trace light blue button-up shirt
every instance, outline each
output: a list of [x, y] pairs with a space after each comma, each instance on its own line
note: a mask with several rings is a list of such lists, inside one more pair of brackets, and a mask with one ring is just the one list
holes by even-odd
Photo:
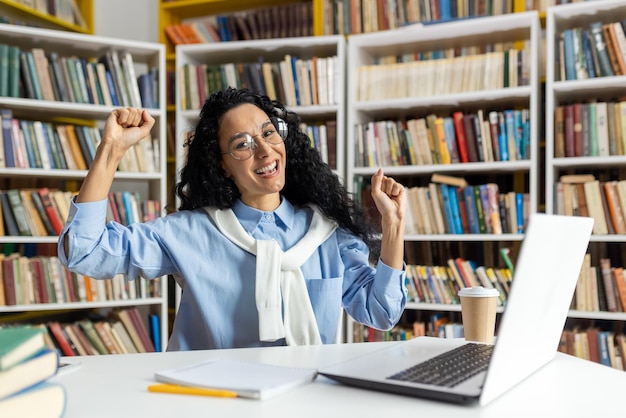
[[[181, 211], [144, 223], [136, 223], [126, 227], [114, 222], [105, 225], [107, 200], [86, 203], [72, 203], [69, 216], [59, 241], [59, 258], [71, 270], [99, 279], [108, 278], [121, 273], [133, 278], [140, 276], [148, 279], [172, 274], [183, 290], [168, 349], [175, 350], [250, 347], [269, 345], [259, 340], [258, 316], [255, 301], [255, 281], [256, 257], [240, 248], [223, 235], [203, 209]], [[390, 329], [400, 318], [406, 302], [405, 271], [393, 269], [379, 261], [376, 270], [368, 264], [368, 249], [364, 242], [345, 229], [338, 228], [301, 267], [323, 344], [334, 342], [339, 328], [342, 306], [358, 322], [380, 329]], [[314, 213], [309, 207], [297, 208], [285, 199], [274, 212], [265, 212], [249, 207], [239, 200], [232, 209], [246, 231], [254, 238], [275, 240], [284, 252], [304, 237]], [[69, 257], [65, 256], [62, 243], [67, 235], [69, 239]], [[284, 339], [275, 343], [284, 345]]]

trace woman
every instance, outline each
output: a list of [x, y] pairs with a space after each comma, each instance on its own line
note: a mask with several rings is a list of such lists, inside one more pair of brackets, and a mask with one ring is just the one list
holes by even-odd
[[204, 104], [196, 130], [187, 143], [188, 157], [175, 191], [181, 200], [179, 211], [150, 222], [123, 226], [116, 223], [105, 224], [107, 195], [120, 159], [130, 147], [148, 134], [155, 121], [144, 109], [115, 109], [106, 121], [102, 140], [93, 163], [74, 202], [59, 243], [60, 259], [71, 270], [97, 278], [109, 278], [121, 272], [131, 279], [140, 276], [150, 279], [172, 273], [183, 290], [168, 350], [250, 347], [268, 345], [331, 343], [337, 341], [342, 307], [358, 322], [380, 329], [389, 329], [400, 319], [405, 303], [403, 245], [405, 198], [404, 188], [379, 170], [372, 178], [372, 197], [381, 215], [380, 257], [376, 269], [369, 265], [370, 247], [377, 256], [373, 230], [364, 219], [363, 212], [348, 196], [337, 177], [310, 145], [308, 136], [300, 131], [298, 116], [265, 96], [250, 91], [230, 88], [213, 94]]

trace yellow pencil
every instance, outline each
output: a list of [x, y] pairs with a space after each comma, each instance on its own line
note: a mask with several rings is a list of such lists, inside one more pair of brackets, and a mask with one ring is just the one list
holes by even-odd
[[239, 395], [235, 392], [227, 390], [190, 387], [172, 384], [157, 384], [148, 386], [148, 391], [153, 392], [177, 394], [181, 394], [201, 396], [223, 397], [230, 398], [234, 398]]

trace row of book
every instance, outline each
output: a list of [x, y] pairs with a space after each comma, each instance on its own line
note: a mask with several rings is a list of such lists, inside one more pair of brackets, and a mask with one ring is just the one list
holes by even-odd
[[71, 56], [63, 56], [55, 51], [47, 51], [40, 47], [24, 50], [14, 45], [0, 43], [0, 96], [11, 97], [21, 97], [42, 100], [104, 105], [153, 108], [158, 108], [158, 69], [152, 68], [137, 77], [132, 54], [127, 51], [110, 50], [100, 57], [95, 58]]
[[593, 175], [579, 175], [565, 175], [560, 177], [560, 181], [555, 184], [555, 213], [563, 215], [576, 216], [588, 216], [594, 218], [593, 234], [626, 234], [626, 180], [599, 181], [595, 179]]
[[52, 236], [59, 235], [64, 225], [69, 212], [69, 203], [72, 193], [44, 187], [39, 188], [17, 189], [0, 190], [0, 236]]
[[142, 353], [160, 351], [161, 341], [159, 319], [158, 315], [152, 313], [148, 317], [148, 326], [147, 328], [137, 307], [126, 308], [113, 310], [106, 319], [91, 319], [87, 318], [71, 322], [64, 323], [57, 321], [50, 321], [40, 326], [48, 330], [48, 345], [58, 350], [61, 355], [68, 356]]
[[497, 183], [487, 183], [476, 185], [469, 185], [462, 187], [441, 183], [431, 183], [427, 186], [415, 186], [407, 188], [407, 220], [405, 228], [405, 234], [494, 234], [499, 235], [504, 233], [517, 234], [523, 234], [528, 220], [529, 206], [529, 194], [513, 192], [500, 193]]
[[460, 258], [451, 259], [443, 266], [407, 265], [406, 282], [410, 301], [421, 303], [454, 304], [461, 304], [458, 295], [459, 290], [468, 287], [481, 286], [487, 288], [496, 288], [499, 292], [498, 305], [505, 305], [510, 290], [512, 279], [512, 271], [508, 268], [477, 266], [473, 261]]
[[626, 74], [626, 19], [611, 23], [593, 22], [587, 27], [576, 27], [565, 30], [557, 35], [555, 44], [557, 48], [555, 62], [555, 80], [577, 80]]
[[[92, 126], [34, 121], [15, 118], [11, 109], [3, 108], [0, 112], [0, 139], [3, 145], [0, 149], [0, 168], [30, 168], [53, 169], [85, 170], [90, 167], [95, 157], [97, 147], [101, 140], [102, 128]], [[155, 173], [159, 171], [160, 163], [160, 146], [158, 138], [147, 137], [129, 149], [120, 162], [118, 171]]]
[[571, 329], [565, 329], [562, 333], [558, 348], [558, 351], [608, 366], [620, 370], [626, 370], [626, 334], [610, 330], [604, 330], [595, 326], [591, 326], [585, 329], [575, 327]]
[[227, 63], [218, 65], [196, 64], [185, 63], [178, 72], [179, 78], [178, 83], [181, 95], [181, 103], [183, 110], [199, 109], [210, 94], [229, 86], [252, 89], [263, 93], [272, 99], [277, 100], [288, 106], [302, 106], [335, 104], [337, 100], [335, 95], [337, 80], [337, 57], [314, 57], [310, 59], [303, 59], [287, 53], [282, 61], [276, 62], [265, 62], [261, 56], [257, 62], [245, 63]]
[[0, 253], [0, 306], [30, 305], [35, 304], [116, 301], [152, 298], [161, 296], [160, 278], [149, 280], [141, 278], [129, 280], [122, 275], [116, 275], [111, 279], [99, 280], [71, 271], [63, 266], [57, 256], [41, 256], [27, 257], [18, 253], [12, 253], [6, 256]]
[[351, 34], [366, 33], [397, 28], [413, 23], [422, 22], [442, 22], [462, 18], [499, 15], [530, 10], [540, 10], [545, 11], [548, 6], [569, 3], [575, 0], [516, 0], [469, 1], [465, 0], [410, 0], [404, 1], [382, 0], [353, 0], [347, 1], [323, 0], [323, 34], [327, 35], [338, 34]]
[[[74, 196], [72, 192], [41, 187], [33, 188], [0, 190], [0, 236], [55, 236], [60, 234], [69, 213], [70, 199]], [[160, 216], [161, 212], [161, 206], [159, 201], [142, 199], [138, 193], [126, 191], [108, 193], [107, 221], [115, 221], [124, 225], [152, 220]]]
[[587, 103], [571, 103], [559, 105], [554, 109], [554, 154], [555, 158], [572, 157], [626, 155], [626, 100], [619, 101], [595, 101]]
[[126, 226], [137, 222], [145, 222], [153, 220], [161, 216], [161, 203], [157, 200], [147, 199], [142, 199], [139, 193], [128, 191], [115, 192], [111, 191], [108, 194], [108, 202], [106, 220], [109, 222], [114, 221]]
[[219, 15], [186, 20], [177, 24], [168, 25], [165, 29], [166, 36], [174, 45], [260, 39], [281, 38], [304, 36], [313, 36], [312, 2], [298, 2], [288, 4], [259, 8], [236, 13]]
[[572, 303], [572, 309], [583, 311], [604, 312], [626, 312], [626, 278], [624, 267], [612, 265], [611, 258], [600, 258], [599, 262], [599, 266], [592, 265], [591, 257], [588, 253], [585, 258], [580, 272], [574, 297]]
[[502, 111], [488, 111], [479, 110], [475, 113], [456, 111], [449, 115], [432, 114], [406, 120], [386, 120], [363, 123], [355, 125], [355, 165], [363, 167], [418, 165], [527, 160], [530, 158], [530, 115], [528, 109], [509, 109]]
[[[508, 44], [495, 44], [490, 52], [477, 52], [475, 47], [458, 50], [453, 48], [445, 51], [437, 51], [429, 56], [415, 54], [387, 57], [374, 64], [359, 67], [357, 72], [358, 82], [358, 100], [365, 101], [393, 99], [409, 97], [425, 97], [523, 86], [529, 84], [530, 57], [528, 48], [519, 50]], [[388, 87], [384, 89], [378, 88], [381, 84]]]
[[354, 332], [353, 341], [358, 342], [400, 341], [424, 336], [428, 336], [442, 338], [464, 338], [463, 324], [452, 315], [439, 312], [428, 314], [428, 318], [420, 319], [416, 319], [411, 321], [403, 320], [390, 330], [384, 331], [365, 326], [359, 326], [355, 327]]
[[86, 24], [81, 12], [77, 5], [76, 0], [15, 0], [13, 1], [34, 9], [41, 13], [52, 16], [60, 20], [86, 29]]
[[319, 151], [323, 161], [325, 162], [333, 169], [337, 169], [337, 159], [336, 126], [336, 120], [329, 120], [320, 124], [300, 123], [300, 129], [310, 137], [312, 147]]
[[56, 350], [49, 348], [46, 344], [44, 331], [34, 327], [20, 326], [22, 327], [0, 327], [0, 411], [3, 417], [33, 416], [42, 417], [61, 417], [65, 409], [67, 396], [65, 389], [61, 384], [49, 382], [50, 378], [56, 374], [59, 368], [59, 355]]

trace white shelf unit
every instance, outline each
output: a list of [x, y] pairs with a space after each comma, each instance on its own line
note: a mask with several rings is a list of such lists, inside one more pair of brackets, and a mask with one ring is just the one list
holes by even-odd
[[[116, 191], [130, 190], [139, 193], [143, 199], [159, 200], [162, 209], [166, 205], [165, 82], [165, 50], [163, 45], [155, 43], [137, 42], [44, 29], [2, 24], [0, 28], [0, 43], [17, 46], [21, 49], [43, 48], [47, 53], [54, 51], [63, 57], [99, 58], [109, 50], [126, 51], [132, 55], [137, 75], [144, 73], [151, 67], [158, 67], [158, 96], [159, 108], [148, 109], [156, 121], [151, 137], [158, 139], [159, 155], [158, 171], [148, 173], [116, 172], [112, 189]], [[15, 118], [31, 120], [52, 121], [79, 119], [101, 127], [114, 107], [109, 106], [17, 98], [0, 97], [0, 107], [11, 109]], [[158, 311], [162, 345], [160, 349], [165, 350], [169, 338], [166, 277], [160, 279], [160, 297], [92, 302], [59, 303], [0, 306], [0, 314], [35, 311], [64, 311], [133, 306], [144, 306], [153, 311]], [[30, 179], [51, 188], [62, 188], [66, 181], [80, 183], [87, 173], [83, 170], [43, 169], [32, 168], [0, 168], [0, 177], [4, 181], [16, 179]], [[41, 237], [1, 236], [0, 244], [56, 243], [58, 238], [54, 236]]]
[[[426, 165], [382, 166], [385, 173], [406, 184], [415, 178], [427, 183], [434, 172], [458, 176], [472, 176], [489, 174], [500, 177], [523, 176], [530, 199], [530, 212], [536, 212], [539, 204], [539, 162], [538, 137], [542, 120], [540, 116], [540, 91], [539, 48], [541, 39], [541, 26], [539, 16], [535, 11], [426, 25], [417, 24], [394, 30], [348, 36], [347, 95], [347, 126], [346, 141], [347, 149], [346, 184], [352, 192], [355, 187], [354, 179], [359, 176], [365, 177], [363, 184], [375, 173], [378, 167], [357, 167], [355, 144], [357, 140], [355, 131], [358, 124], [381, 120], [406, 120], [410, 118], [423, 117], [430, 113], [451, 114], [455, 111], [500, 110], [510, 107], [529, 109], [530, 129], [529, 159], [514, 161], [476, 162], [449, 164]], [[525, 40], [529, 46], [529, 83], [523, 86], [489, 90], [381, 100], [359, 101], [358, 97], [361, 82], [358, 78], [359, 67], [376, 64], [377, 59], [393, 55], [397, 56], [442, 49], [478, 46]], [[523, 235], [513, 234], [492, 235], [484, 234], [470, 234], [460, 235], [444, 234], [438, 235], [406, 235], [405, 241], [439, 242], [456, 241], [479, 245], [483, 242], [519, 242]], [[406, 310], [432, 310], [435, 305], [439, 311], [458, 311], [458, 306], [437, 304], [409, 303]], [[347, 322], [347, 339], [351, 338], [352, 321]]]
[[[594, 172], [598, 173], [618, 170], [626, 166], [626, 155], [570, 157], [555, 158], [555, 109], [560, 105], [583, 102], [618, 100], [626, 95], [626, 76], [609, 76], [577, 80], [560, 81], [556, 74], [557, 66], [555, 61], [558, 48], [556, 42], [556, 37], [565, 30], [579, 27], [588, 28], [592, 22], [612, 23], [626, 19], [626, 2], [619, 0], [602, 0], [596, 1], [564, 5], [548, 8], [546, 16], [546, 63], [545, 150], [545, 195], [546, 213], [557, 213], [555, 187], [561, 175]], [[599, 260], [594, 259], [594, 253], [602, 256], [601, 250], [595, 251], [595, 247], [614, 245], [626, 242], [626, 235], [612, 234], [602, 235], [592, 234], [589, 251], [592, 255], [592, 265], [600, 268]], [[626, 314], [622, 312], [605, 312], [573, 310], [569, 314], [570, 318], [622, 321], [626, 320]], [[623, 180], [623, 178], [612, 177], [612, 180]]]
[[[176, 47], [176, 73], [187, 63], [196, 65], [200, 64], [215, 65], [256, 62], [260, 56], [266, 62], [279, 62], [288, 54], [303, 59], [310, 59], [314, 57], [328, 57], [337, 56], [335, 72], [335, 104], [307, 106], [288, 106], [284, 103], [285, 107], [296, 112], [304, 123], [328, 120], [336, 120], [336, 164], [335, 173], [343, 180], [345, 173], [345, 143], [344, 134], [345, 128], [344, 75], [346, 43], [343, 36], [308, 37], [229, 42], [210, 44], [182, 45]], [[176, 182], [184, 163], [184, 151], [183, 144], [187, 134], [193, 131], [199, 118], [199, 109], [181, 111], [181, 88], [176, 88]], [[176, 308], [180, 300], [180, 289], [177, 285]]]

